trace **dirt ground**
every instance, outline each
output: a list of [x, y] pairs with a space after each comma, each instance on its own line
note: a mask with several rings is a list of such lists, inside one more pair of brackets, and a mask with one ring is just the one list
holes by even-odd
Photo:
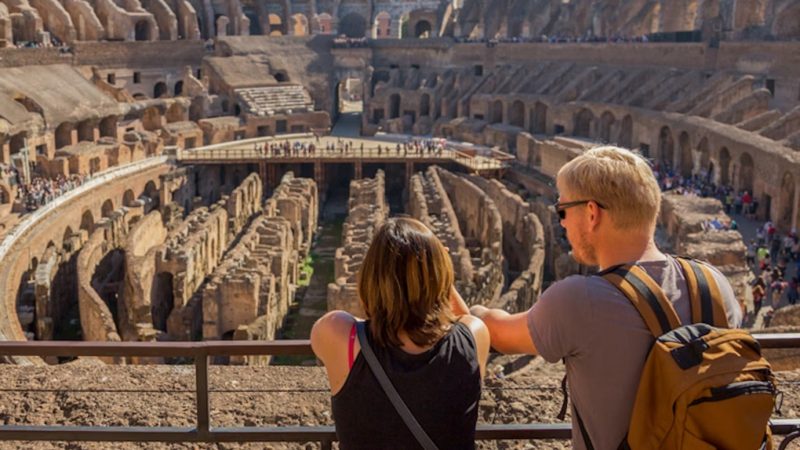
[[[112, 366], [82, 361], [66, 365], [43, 367], [0, 365], [0, 424], [96, 425], [101, 426], [163, 426], [188, 427], [194, 425], [194, 366]], [[289, 366], [254, 367], [211, 366], [210, 371], [210, 406], [212, 427], [315, 425], [332, 425], [328, 387], [322, 368]], [[540, 358], [517, 359], [502, 357], [490, 362], [490, 375], [484, 385], [479, 423], [554, 423], [562, 401], [560, 389], [563, 367], [544, 363]], [[315, 449], [317, 444], [281, 444], [261, 443], [239, 444], [83, 443], [0, 442], [1, 449], [166, 449]], [[777, 373], [784, 398], [782, 412], [785, 418], [800, 417], [800, 370]], [[570, 448], [568, 441], [512, 441], [490, 442], [479, 442], [479, 448], [515, 449], [539, 449]]]

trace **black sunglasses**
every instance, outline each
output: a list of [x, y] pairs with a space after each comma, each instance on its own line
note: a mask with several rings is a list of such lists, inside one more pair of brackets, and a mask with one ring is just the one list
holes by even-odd
[[592, 200], [582, 200], [564, 203], [558, 202], [551, 206], [552, 210], [558, 214], [560, 220], [564, 220], [566, 216], [566, 209], [576, 206], [582, 205], [591, 202], [595, 202], [599, 208], [604, 209], [606, 208], [603, 205], [596, 201]]

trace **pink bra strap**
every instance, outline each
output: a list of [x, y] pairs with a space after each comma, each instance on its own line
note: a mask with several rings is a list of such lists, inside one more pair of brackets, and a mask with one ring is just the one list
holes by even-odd
[[354, 345], [356, 334], [356, 323], [353, 323], [350, 331], [348, 345], [348, 366], [351, 370], [354, 362]]

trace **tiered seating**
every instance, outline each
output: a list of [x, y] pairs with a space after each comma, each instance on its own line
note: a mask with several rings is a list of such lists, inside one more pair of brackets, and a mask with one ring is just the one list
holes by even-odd
[[270, 86], [238, 89], [234, 92], [244, 107], [246, 111], [254, 115], [265, 116], [277, 114], [288, 114], [312, 111], [314, 108], [313, 101], [307, 90], [302, 85], [278, 85], [276, 86]]

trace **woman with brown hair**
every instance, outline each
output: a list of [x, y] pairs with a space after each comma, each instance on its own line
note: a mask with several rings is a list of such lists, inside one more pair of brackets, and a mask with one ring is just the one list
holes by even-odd
[[[483, 375], [489, 350], [489, 333], [483, 322], [469, 315], [468, 308], [453, 286], [454, 278], [452, 264], [447, 250], [430, 230], [419, 221], [408, 218], [388, 219], [376, 233], [361, 267], [358, 279], [358, 292], [367, 319], [363, 326], [366, 341], [389, 380], [424, 432], [439, 449], [472, 449]], [[332, 396], [332, 410], [341, 449], [412, 449], [421, 447], [418, 440], [388, 397], [367, 361], [356, 332], [360, 319], [344, 311], [331, 311], [317, 321], [311, 332], [312, 348], [327, 370]]]

